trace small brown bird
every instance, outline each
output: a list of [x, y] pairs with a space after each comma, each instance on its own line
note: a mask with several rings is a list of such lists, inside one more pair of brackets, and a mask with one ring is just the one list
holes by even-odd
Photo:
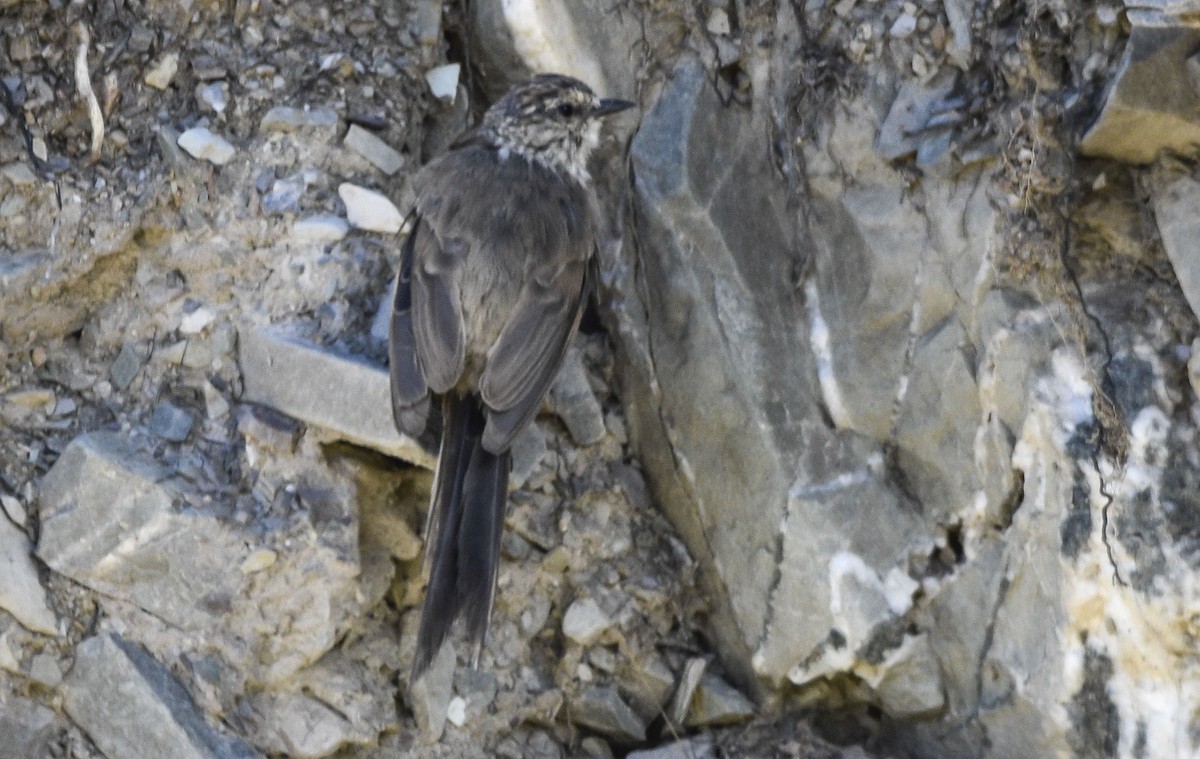
[[599, 99], [586, 84], [564, 75], [544, 74], [518, 85], [488, 110], [480, 126], [459, 137], [445, 155], [427, 165], [414, 180], [417, 191], [411, 229], [403, 244], [391, 320], [389, 346], [392, 410], [397, 429], [413, 437], [425, 430], [433, 395], [441, 395], [443, 434], [426, 532], [425, 570], [428, 580], [411, 680], [423, 674], [460, 616], [471, 641], [473, 666], [478, 666], [494, 600], [512, 441], [533, 419], [562, 362], [586, 301], [588, 263], [596, 247], [598, 211], [586, 159], [597, 142], [601, 118], [632, 107], [632, 102]]

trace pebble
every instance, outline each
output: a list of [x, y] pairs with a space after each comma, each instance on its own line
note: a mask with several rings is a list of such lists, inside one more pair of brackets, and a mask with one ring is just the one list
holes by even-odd
[[196, 100], [202, 107], [222, 115], [228, 106], [228, 86], [223, 80], [199, 85], [196, 89]]
[[189, 313], [184, 315], [180, 324], [180, 333], [187, 335], [194, 335], [199, 333], [205, 329], [208, 325], [214, 321], [217, 315], [213, 309], [207, 306], [200, 306]]
[[457, 91], [457, 87], [460, 74], [460, 64], [449, 64], [430, 69], [426, 73], [425, 77], [432, 93], [437, 98], [453, 102]]
[[129, 386], [136, 375], [142, 368], [142, 359], [133, 343], [125, 342], [120, 352], [110, 367], [110, 376], [113, 386], [119, 390], [124, 390]]
[[354, 227], [370, 231], [393, 234], [399, 231], [403, 223], [403, 216], [394, 204], [382, 194], [350, 183], [343, 183], [338, 187], [338, 192], [346, 207], [348, 220]]
[[731, 31], [731, 26], [728, 14], [723, 8], [713, 8], [710, 13], [706, 24], [708, 32], [718, 35], [729, 35]]
[[274, 181], [269, 192], [262, 199], [263, 209], [270, 213], [283, 213], [287, 212], [298, 213], [300, 209], [300, 200], [303, 195], [306, 185], [301, 177], [295, 175], [287, 178]]
[[236, 152], [235, 147], [223, 138], [205, 127], [194, 127], [183, 132], [178, 139], [178, 144], [182, 149], [195, 158], [206, 161], [219, 166], [228, 163], [234, 156]]
[[562, 627], [564, 635], [571, 640], [583, 646], [591, 644], [602, 633], [613, 625], [611, 618], [591, 599], [580, 599], [573, 602], [564, 615]]
[[240, 569], [243, 574], [250, 574], [261, 571], [270, 567], [276, 563], [277, 557], [277, 552], [273, 550], [264, 548], [253, 551], [242, 563]]
[[0, 505], [10, 520], [20, 527], [24, 527], [26, 522], [26, 512], [24, 507], [20, 500], [13, 496], [6, 494], [0, 494]]
[[38, 577], [38, 571], [31, 556], [32, 547], [27, 535], [15, 525], [0, 517], [0, 608], [10, 613], [27, 629], [50, 635], [56, 634], [57, 620], [48, 605], [45, 593]]
[[51, 655], [44, 653], [39, 653], [32, 658], [30, 665], [29, 675], [31, 679], [40, 684], [50, 688], [56, 688], [62, 681], [62, 671], [56, 659]]
[[144, 75], [144, 81], [147, 85], [159, 90], [165, 90], [171, 83], [178, 69], [179, 52], [168, 52]]
[[294, 239], [304, 242], [330, 243], [339, 241], [345, 237], [349, 230], [349, 223], [340, 217], [333, 215], [323, 214], [309, 217], [296, 221], [292, 229], [292, 235]]
[[54, 393], [50, 390], [42, 388], [35, 388], [9, 393], [6, 397], [6, 401], [11, 404], [31, 409], [41, 408], [46, 406], [54, 400]]
[[571, 717], [576, 723], [597, 731], [624, 743], [639, 743], [645, 740], [645, 724], [621, 698], [615, 689], [611, 687], [589, 688], [575, 701], [571, 710]]
[[754, 705], [742, 694], [721, 678], [711, 675], [704, 676], [692, 697], [690, 707], [684, 724], [688, 727], [699, 727], [720, 726], [741, 723], [753, 718], [755, 712]]
[[357, 125], [351, 125], [344, 139], [344, 144], [356, 152], [381, 171], [389, 176], [393, 175], [404, 166], [404, 158], [400, 153], [374, 134]]
[[457, 727], [461, 727], [465, 724], [467, 715], [466, 710], [467, 704], [466, 700], [459, 696], [455, 696], [450, 701], [447, 708], [447, 719]]
[[8, 633], [0, 635], [0, 668], [15, 674], [20, 674], [20, 664], [10, 646], [8, 640]]
[[908, 13], [903, 13], [898, 17], [889, 30], [889, 35], [894, 38], [901, 39], [909, 37], [915, 31], [917, 26], [917, 22], [916, 18]]
[[155, 407], [151, 415], [149, 426], [151, 432], [162, 439], [172, 442], [181, 442], [187, 438], [191, 430], [193, 423], [191, 415], [183, 409], [169, 402], [162, 402]]
[[286, 106], [277, 106], [270, 109], [260, 122], [260, 131], [291, 132], [307, 128], [327, 128], [336, 127], [338, 119], [336, 112], [328, 108], [298, 108]]

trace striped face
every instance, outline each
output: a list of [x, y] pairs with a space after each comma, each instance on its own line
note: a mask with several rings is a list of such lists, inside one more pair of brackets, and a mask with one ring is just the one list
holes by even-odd
[[484, 128], [494, 136], [502, 154], [514, 154], [538, 162], [554, 170], [564, 172], [583, 182], [588, 178], [586, 164], [589, 153], [597, 145], [600, 117], [620, 109], [604, 105], [615, 101], [602, 101], [587, 85], [573, 78], [556, 74], [541, 74], [517, 86], [489, 109], [484, 119]]

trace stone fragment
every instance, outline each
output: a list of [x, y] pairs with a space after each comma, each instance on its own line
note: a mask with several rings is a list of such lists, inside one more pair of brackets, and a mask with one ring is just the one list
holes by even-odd
[[1126, 43], [1123, 58], [1109, 87], [1101, 113], [1080, 141], [1080, 150], [1085, 155], [1106, 157], [1137, 164], [1150, 163], [1164, 150], [1186, 154], [1200, 144], [1200, 92], [1184, 73], [1200, 41], [1200, 29], [1134, 26]]
[[591, 445], [602, 440], [606, 433], [603, 411], [591, 387], [580, 353], [576, 350], [569, 350], [562, 367], [551, 388], [548, 400], [550, 408], [565, 424], [574, 442], [582, 446]]
[[636, 751], [628, 754], [625, 759], [713, 759], [717, 756], [711, 735], [705, 734], [665, 744], [656, 748]]
[[460, 64], [455, 63], [436, 67], [426, 72], [425, 78], [432, 94], [439, 99], [453, 101], [457, 91], [460, 72]]
[[898, 719], [911, 719], [935, 713], [945, 707], [945, 696], [938, 662], [927, 635], [906, 638], [900, 650], [889, 662], [884, 679], [874, 686], [885, 712]]
[[723, 679], [711, 674], [706, 674], [693, 694], [687, 716], [684, 724], [688, 727], [711, 727], [736, 724], [750, 720], [755, 714], [754, 705], [744, 696]]
[[47, 688], [56, 688], [62, 681], [62, 671], [55, 657], [45, 653], [38, 653], [31, 658], [29, 668], [29, 678]]
[[615, 759], [615, 755], [606, 741], [595, 736], [587, 736], [580, 741], [580, 754], [587, 759]]
[[889, 29], [889, 36], [899, 39], [909, 38], [916, 29], [917, 25], [917, 19], [912, 15], [908, 13], [902, 13], [895, 21]]
[[1200, 212], [1200, 182], [1188, 176], [1179, 176], [1167, 180], [1152, 193], [1155, 218], [1165, 251], [1172, 264], [1181, 289], [1194, 314], [1200, 315]]
[[168, 52], [162, 56], [150, 70], [144, 75], [144, 82], [155, 89], [164, 90], [170, 85], [178, 69], [179, 52]]
[[6, 494], [0, 494], [0, 506], [11, 521], [19, 527], [23, 528], [26, 523], [26, 511], [24, 506], [20, 500], [14, 496]]
[[299, 108], [284, 106], [277, 106], [270, 109], [260, 122], [260, 131], [267, 132], [293, 132], [305, 129], [331, 129], [337, 126], [338, 120], [337, 113], [330, 108]]
[[672, 724], [679, 725], [683, 724], [691, 707], [691, 702], [707, 668], [707, 661], [700, 657], [692, 657], [685, 665], [681, 674], [678, 685], [672, 698], [669, 716]]
[[180, 325], [180, 332], [185, 335], [193, 335], [198, 334], [214, 321], [217, 315], [215, 310], [210, 307], [201, 305], [182, 317]]
[[14, 674], [22, 674], [20, 663], [15, 652], [13, 651], [9, 641], [9, 632], [0, 634], [0, 668]]
[[971, 31], [971, 20], [976, 7], [973, 0], [943, 0], [942, 4], [948, 21], [950, 35], [947, 41], [945, 51], [950, 60], [961, 70], [967, 70], [971, 61], [972, 42]]
[[11, 614], [24, 626], [33, 631], [49, 635], [57, 635], [57, 619], [50, 609], [32, 557], [32, 545], [25, 533], [0, 515], [0, 607]]
[[462, 727], [466, 724], [467, 718], [467, 704], [466, 700], [459, 696], [455, 696], [450, 701], [447, 708], [447, 720], [457, 727]]
[[676, 676], [658, 655], [652, 654], [619, 667], [618, 678], [621, 693], [635, 710], [648, 722], [658, 717], [667, 705], [676, 686]]
[[339, 241], [345, 237], [349, 229], [347, 221], [338, 216], [322, 214], [301, 219], [296, 221], [292, 229], [292, 234], [295, 239], [302, 242], [331, 243]]
[[420, 679], [410, 685], [409, 699], [422, 739], [429, 743], [437, 742], [444, 732], [448, 707], [452, 697], [453, 676], [456, 659], [453, 645], [448, 640], [434, 657], [429, 667]]
[[885, 160], [894, 160], [916, 153], [921, 146], [923, 139], [922, 133], [932, 117], [953, 90], [957, 78], [951, 71], [937, 75], [931, 82], [905, 81], [897, 94], [879, 131], [876, 142], [876, 149]]
[[645, 723], [621, 698], [615, 689], [610, 687], [599, 687], [587, 689], [571, 703], [570, 716], [573, 722], [596, 731], [624, 744], [639, 743], [645, 740]]
[[[390, 414], [390, 381], [386, 370], [355, 359], [342, 357], [268, 327], [242, 329], [238, 354], [244, 377], [244, 400], [265, 405], [310, 424], [324, 428], [337, 438], [368, 447], [432, 469], [436, 459], [417, 443], [397, 432]], [[339, 388], [335, 394], [329, 388]]]
[[194, 127], [182, 133], [178, 139], [179, 146], [190, 155], [195, 158], [206, 161], [219, 166], [228, 163], [236, 153], [235, 147], [222, 137], [214, 133], [206, 127]]
[[196, 89], [196, 101], [203, 108], [221, 115], [228, 106], [228, 85], [222, 81], [211, 82], [199, 84]]
[[342, 183], [338, 188], [338, 192], [347, 210], [347, 217], [351, 225], [364, 230], [389, 234], [394, 234], [399, 231], [403, 223], [404, 218], [392, 201], [380, 193], [348, 183]]
[[307, 186], [302, 175], [294, 175], [285, 178], [274, 180], [268, 192], [264, 194], [262, 201], [263, 209], [270, 213], [280, 214], [285, 213], [298, 213], [300, 209], [300, 201]]
[[350, 126], [343, 143], [356, 152], [385, 174], [391, 177], [404, 166], [404, 158], [399, 152], [371, 132], [355, 124]]
[[564, 615], [562, 627], [564, 635], [569, 639], [580, 645], [589, 645], [613, 624], [612, 620], [599, 606], [595, 601], [589, 598], [574, 601]]
[[149, 429], [154, 435], [171, 442], [181, 442], [186, 440], [191, 431], [194, 422], [190, 413], [171, 402], [162, 402], [155, 406], [149, 422]]
[[261, 571], [270, 567], [276, 562], [278, 555], [274, 550], [268, 549], [258, 549], [251, 553], [241, 564], [240, 569], [244, 574], [249, 574]]
[[113, 757], [171, 757], [175, 759], [248, 759], [261, 756], [242, 741], [215, 730], [206, 723], [186, 691], [167, 669], [141, 647], [115, 634], [106, 634], [84, 640], [76, 650], [75, 662], [63, 686], [63, 708], [106, 755]]
[[0, 735], [3, 739], [0, 743], [0, 759], [28, 759], [53, 756], [50, 748], [56, 733], [63, 726], [54, 711], [34, 701], [9, 693], [0, 704]]

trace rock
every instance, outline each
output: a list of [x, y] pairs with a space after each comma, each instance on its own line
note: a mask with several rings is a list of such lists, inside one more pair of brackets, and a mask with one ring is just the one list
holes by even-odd
[[202, 108], [218, 114], [223, 114], [228, 106], [228, 85], [222, 81], [199, 84], [196, 89], [196, 101]]
[[337, 242], [344, 238], [349, 230], [349, 224], [343, 219], [337, 216], [322, 214], [301, 219], [296, 221], [292, 228], [292, 237], [300, 242], [332, 243]]
[[216, 311], [210, 307], [201, 305], [183, 316], [180, 323], [180, 332], [185, 335], [195, 335], [200, 333], [210, 324], [214, 321], [217, 315]]
[[708, 727], [736, 724], [750, 720], [755, 714], [754, 705], [744, 696], [721, 678], [709, 674], [704, 676], [691, 698], [690, 707], [684, 724], [689, 728]]
[[459, 696], [455, 696], [450, 701], [447, 708], [447, 720], [457, 727], [462, 727], [466, 724], [467, 716], [467, 704], [466, 700]]
[[258, 549], [251, 553], [242, 563], [239, 570], [245, 574], [249, 574], [261, 571], [270, 567], [276, 562], [278, 555], [274, 550], [268, 549]]
[[944, 708], [945, 700], [938, 662], [927, 635], [906, 638], [900, 650], [888, 665], [886, 675], [880, 682], [872, 684], [880, 698], [884, 711], [897, 719], [911, 719], [934, 714]]
[[564, 614], [562, 627], [563, 633], [567, 638], [580, 645], [589, 645], [597, 639], [602, 633], [613, 625], [613, 620], [601, 610], [598, 604], [590, 598], [575, 600]]
[[452, 697], [452, 685], [456, 658], [452, 642], [446, 641], [433, 659], [429, 668], [420, 679], [410, 685], [408, 698], [423, 740], [429, 743], [436, 743], [443, 735], [449, 704]]
[[[243, 329], [240, 334], [239, 357], [244, 379], [244, 400], [269, 406], [285, 414], [325, 429], [336, 438], [366, 446], [428, 468], [433, 468], [436, 459], [416, 442], [396, 432], [390, 412], [390, 382], [386, 370], [355, 359], [342, 357], [267, 327]], [[340, 387], [339, 393], [329, 393], [331, 387]]]
[[1154, 191], [1152, 197], [1155, 217], [1163, 246], [1172, 264], [1182, 290], [1194, 314], [1200, 315], [1200, 218], [1195, 211], [1200, 205], [1200, 183], [1189, 176], [1181, 176], [1164, 180], [1164, 184]]
[[972, 44], [971, 27], [972, 17], [976, 7], [972, 0], [943, 0], [942, 4], [948, 21], [950, 35], [946, 45], [946, 54], [959, 69], [966, 71], [969, 67], [971, 62]]
[[[36, 554], [54, 570], [101, 593], [104, 598], [132, 603], [215, 651], [252, 683], [276, 683], [319, 658], [334, 645], [349, 616], [361, 613], [356, 596], [358, 526], [349, 505], [350, 488], [321, 480], [319, 470], [291, 474], [292, 487], [307, 509], [256, 534], [233, 523], [217, 504], [137, 450], [130, 441], [112, 432], [83, 434], [70, 443], [43, 480], [40, 501], [41, 533]], [[247, 575], [238, 568], [266, 541], [277, 554], [275, 563]], [[271, 474], [265, 454], [257, 450], [261, 489], [270, 487]]]
[[205, 127], [194, 127], [182, 133], [178, 139], [178, 145], [191, 156], [198, 159], [207, 161], [218, 166], [228, 163], [236, 153], [235, 147], [226, 140]]
[[133, 382], [133, 378], [138, 376], [138, 372], [142, 370], [143, 361], [142, 354], [138, 353], [138, 347], [131, 342], [126, 342], [121, 347], [121, 352], [117, 354], [112, 366], [108, 366], [108, 375], [113, 381], [113, 387], [119, 390], [125, 390]]
[[457, 92], [460, 69], [460, 64], [455, 63], [436, 67], [426, 72], [425, 78], [432, 94], [439, 99], [453, 101]]
[[5, 494], [0, 494], [0, 506], [9, 519], [16, 525], [21, 528], [25, 527], [26, 521], [26, 511], [24, 506], [18, 498]]
[[242, 741], [215, 730], [206, 723], [185, 690], [167, 669], [141, 647], [115, 634], [106, 634], [84, 640], [76, 650], [75, 663], [63, 686], [63, 707], [72, 720], [81, 727], [107, 756], [169, 756], [181, 759], [248, 759], [260, 755]]
[[334, 651], [313, 666], [301, 671], [287, 689], [253, 694], [250, 698], [255, 718], [249, 734], [257, 746], [272, 754], [307, 759], [316, 759], [354, 747], [366, 747], [376, 745], [381, 732], [394, 730], [398, 727], [392, 700], [392, 687], [384, 673], [371, 671], [363, 662], [353, 660], [344, 652]]
[[0, 703], [0, 734], [5, 737], [0, 749], [0, 759], [30, 759], [34, 757], [53, 756], [49, 749], [56, 735], [64, 726], [53, 710], [26, 698], [9, 694], [4, 702]]
[[314, 108], [297, 108], [285, 106], [275, 106], [264, 115], [259, 125], [259, 131], [264, 132], [295, 132], [308, 129], [329, 130], [336, 128], [338, 121], [337, 113], [331, 109], [322, 107]]
[[338, 193], [346, 207], [348, 221], [356, 228], [388, 234], [396, 234], [403, 224], [404, 217], [392, 202], [382, 194], [348, 183], [342, 183], [338, 188]]
[[876, 149], [885, 160], [895, 160], [917, 152], [922, 143], [922, 134], [930, 121], [953, 91], [958, 77], [952, 72], [946, 70], [927, 83], [906, 80], [899, 90], [878, 133]]
[[149, 422], [149, 429], [154, 435], [171, 442], [181, 442], [186, 440], [192, 429], [193, 421], [191, 414], [185, 410], [169, 402], [162, 402], [155, 406]]
[[55, 657], [45, 653], [38, 653], [31, 658], [29, 668], [29, 678], [44, 687], [52, 689], [58, 687], [63, 678], [61, 669]]
[[174, 51], [164, 54], [150, 70], [146, 72], [143, 80], [148, 85], [159, 90], [165, 90], [171, 83], [178, 70], [179, 53]]
[[308, 185], [302, 175], [293, 175], [272, 182], [270, 189], [262, 198], [262, 206], [265, 211], [276, 214], [289, 213], [298, 213], [300, 209], [300, 201]]
[[57, 619], [49, 607], [45, 593], [39, 579], [37, 569], [32, 559], [32, 545], [24, 532], [4, 518], [0, 516], [0, 607], [12, 615], [24, 626], [30, 630], [48, 635], [57, 635]]
[[1137, 164], [1150, 163], [1164, 150], [1185, 154], [1200, 144], [1200, 91], [1179, 72], [1184, 72], [1200, 41], [1200, 29], [1177, 27], [1144, 27], [1135, 25], [1130, 34], [1121, 63], [1108, 89], [1102, 111], [1080, 141], [1080, 150], [1084, 155], [1106, 157]]
[[582, 446], [591, 445], [602, 440], [606, 433], [603, 411], [593, 392], [578, 350], [569, 350], [562, 367], [551, 388], [548, 399], [550, 408], [566, 425], [575, 443]]
[[[657, 718], [663, 711], [671, 697], [676, 685], [675, 675], [658, 655], [649, 655], [644, 658], [623, 664], [618, 670], [618, 679], [621, 693], [645, 721], [649, 722]], [[678, 720], [675, 724], [680, 724], [683, 720]]]
[[391, 176], [401, 169], [405, 162], [401, 154], [377, 136], [354, 123], [349, 129], [344, 140], [344, 144], [356, 152], [385, 174]]
[[917, 29], [917, 19], [912, 15], [908, 13], [902, 13], [893, 23], [889, 30], [889, 36], [899, 39], [903, 39], [909, 37]]
[[638, 716], [621, 698], [615, 689], [608, 687], [587, 689], [571, 703], [570, 718], [575, 723], [608, 736], [618, 743], [627, 744], [639, 743], [645, 740], [645, 724]]
[[716, 755], [711, 735], [701, 735], [694, 737], [677, 741], [651, 749], [641, 750], [627, 754], [626, 759], [714, 759]]
[[580, 742], [580, 756], [589, 759], [616, 759], [613, 753], [607, 742], [594, 736], [589, 736], [584, 738]]
[[693, 657], [686, 663], [681, 674], [678, 685], [672, 698], [670, 711], [668, 714], [671, 724], [682, 725], [691, 707], [691, 702], [707, 668], [707, 661], [700, 657]]

